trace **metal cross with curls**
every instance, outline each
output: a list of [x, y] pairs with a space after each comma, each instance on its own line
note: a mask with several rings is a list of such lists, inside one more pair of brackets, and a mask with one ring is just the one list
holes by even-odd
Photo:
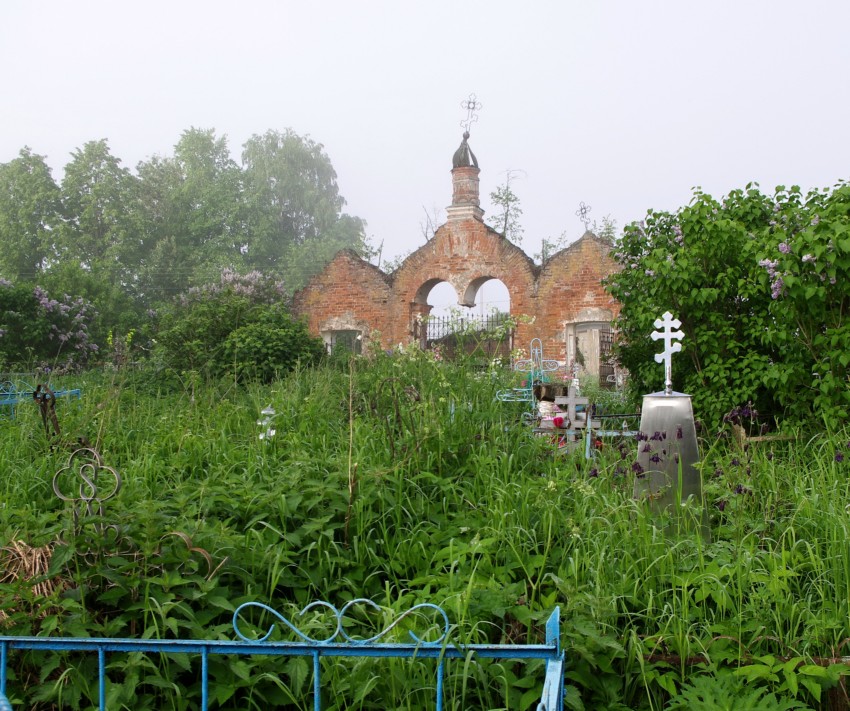
[[461, 120], [460, 124], [466, 132], [469, 132], [471, 125], [479, 120], [475, 112], [480, 110], [482, 106], [481, 102], [477, 101], [476, 95], [472, 92], [467, 99], [461, 102], [461, 107], [467, 111], [467, 116], [465, 120]]
[[[103, 464], [100, 454], [96, 450], [89, 448], [82, 448], [73, 452], [65, 466], [55, 473], [52, 484], [54, 492], [61, 500], [74, 503], [74, 526], [78, 528], [80, 516], [97, 518], [102, 520], [104, 515], [103, 502], [116, 496], [121, 487], [121, 478], [116, 470]], [[104, 528], [103, 523], [96, 523], [96, 528], [102, 532]]]
[[590, 219], [587, 214], [593, 209], [589, 206], [587, 206], [582, 200], [578, 209], [575, 214], [585, 226], [585, 230], [589, 229]]

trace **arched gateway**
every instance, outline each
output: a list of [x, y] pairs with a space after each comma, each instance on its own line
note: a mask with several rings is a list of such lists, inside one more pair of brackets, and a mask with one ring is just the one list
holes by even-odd
[[321, 336], [329, 347], [342, 342], [357, 349], [376, 338], [384, 348], [413, 342], [419, 335], [416, 324], [431, 312], [428, 295], [436, 284], [447, 281], [459, 296], [460, 307], [474, 305], [481, 285], [492, 279], [500, 280], [510, 293], [510, 314], [529, 316], [518, 326], [514, 341], [519, 347], [536, 337], [541, 338], [546, 356], [566, 362], [580, 361], [588, 372], [605, 376], [603, 357], [610, 341], [610, 323], [620, 308], [604, 290], [600, 281], [618, 267], [610, 256], [610, 244], [588, 232], [569, 247], [557, 253], [538, 266], [521, 249], [484, 223], [479, 194], [479, 167], [464, 135], [460, 148], [454, 153], [452, 170], [453, 200], [447, 211], [447, 221], [436, 232], [433, 238], [405, 259], [399, 268], [388, 275], [349, 250], [342, 251], [294, 297], [294, 311], [307, 319], [311, 333]]

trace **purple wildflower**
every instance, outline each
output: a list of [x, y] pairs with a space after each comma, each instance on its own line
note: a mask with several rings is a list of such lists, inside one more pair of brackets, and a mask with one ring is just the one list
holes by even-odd
[[729, 502], [725, 499], [724, 499], [717, 502], [717, 508], [722, 512], [724, 511], [728, 503]]
[[592, 468], [594, 469], [591, 469], [588, 476], [591, 478], [598, 477], [599, 473], [597, 468]]
[[656, 453], [651, 456], [649, 460], [652, 463], [657, 464], [661, 462], [661, 457]]
[[836, 452], [835, 457], [835, 461], [839, 463], [843, 462], [844, 458], [844, 454], [840, 452]]
[[632, 470], [636, 475], [640, 476], [644, 474], [644, 470], [642, 466], [639, 462], [634, 462], [632, 465]]

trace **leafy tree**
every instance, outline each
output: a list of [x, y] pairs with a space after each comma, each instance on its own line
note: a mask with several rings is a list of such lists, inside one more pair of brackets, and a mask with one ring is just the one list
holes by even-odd
[[67, 218], [62, 243], [62, 259], [75, 261], [88, 271], [99, 270], [101, 278], [115, 279], [126, 286], [133, 278], [133, 258], [128, 258], [138, 234], [138, 211], [136, 207], [136, 178], [110, 152], [107, 141], [103, 140], [87, 142], [83, 148], [72, 153], [72, 160], [65, 168], [65, 174], [62, 184], [62, 194]]
[[61, 188], [65, 217], [58, 242], [59, 247], [56, 262], [45, 276], [45, 285], [54, 292], [73, 294], [92, 302], [100, 316], [93, 326], [93, 337], [101, 344], [111, 328], [126, 331], [135, 324], [139, 306], [134, 298], [138, 293], [138, 268], [141, 252], [137, 180], [110, 151], [106, 139], [89, 142], [72, 153], [72, 159], [66, 166]]
[[628, 369], [636, 394], [661, 390], [664, 375], [653, 356], [659, 345], [650, 339], [655, 320], [668, 310], [681, 320], [684, 336], [682, 356], [673, 360], [674, 388], [693, 395], [695, 410], [706, 420], [717, 424], [734, 406], [751, 401], [762, 411], [776, 411], [777, 402], [764, 383], [764, 372], [774, 354], [770, 348], [764, 348], [762, 336], [770, 325], [769, 296], [756, 276], [761, 243], [754, 233], [766, 225], [772, 211], [772, 201], [752, 186], [745, 191], [733, 191], [722, 204], [698, 191], [690, 205], [673, 214], [650, 211], [644, 221], [627, 227], [615, 254], [623, 269], [608, 280], [608, 288], [623, 306], [617, 324], [620, 362]]
[[519, 221], [522, 211], [519, 198], [513, 191], [511, 187], [515, 171], [508, 170], [505, 184], [497, 187], [495, 191], [490, 193], [490, 198], [495, 208], [494, 212], [490, 219], [489, 225], [515, 244], [521, 244], [524, 231]]
[[43, 157], [24, 147], [17, 158], [0, 166], [0, 243], [4, 247], [0, 252], [0, 272], [13, 281], [35, 281], [55, 255], [56, 230], [61, 220], [61, 199], [60, 192]]
[[844, 420], [850, 412], [849, 372], [850, 332], [843, 319], [850, 302], [850, 187], [843, 183], [833, 191], [814, 191], [804, 200], [798, 188], [779, 188], [773, 197], [762, 194], [755, 185], [730, 193], [721, 203], [697, 190], [691, 203], [674, 214], [649, 211], [645, 221], [627, 227], [615, 254], [623, 270], [608, 279], [608, 290], [623, 304], [618, 324], [619, 358], [630, 373], [635, 394], [659, 390], [664, 376], [652, 357], [659, 345], [649, 339], [656, 319], [667, 309], [680, 319], [685, 336], [682, 356], [673, 362], [674, 387], [692, 395], [697, 412], [710, 423], [718, 423], [732, 408], [750, 402], [762, 413], [789, 416], [801, 422], [823, 417], [830, 427]]
[[339, 195], [336, 173], [321, 144], [287, 130], [285, 132], [271, 131], [251, 137], [244, 146], [243, 157], [246, 209], [247, 239], [243, 248], [247, 265], [251, 268], [286, 278], [288, 286], [293, 289], [300, 287], [340, 249], [348, 247], [363, 254], [366, 250], [364, 223], [361, 219], [341, 213], [345, 200]]
[[174, 158], [153, 158], [138, 165], [144, 232], [144, 251], [140, 271], [145, 299], [150, 302], [162, 301], [183, 291], [189, 286], [206, 283], [224, 268], [240, 268], [243, 262], [241, 251], [245, 239], [242, 221], [241, 186], [241, 170], [231, 158], [226, 137], [217, 138], [213, 130], [192, 129], [184, 132], [176, 145]]

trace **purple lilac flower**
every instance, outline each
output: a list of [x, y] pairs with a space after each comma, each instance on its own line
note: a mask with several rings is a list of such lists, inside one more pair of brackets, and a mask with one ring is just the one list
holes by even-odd
[[778, 249], [781, 253], [785, 254], [789, 254], [791, 252], [791, 248], [786, 242], [782, 242], [778, 245]]
[[818, 215], [816, 215], [812, 218], [811, 223], [811, 225], [814, 226], [818, 225], [820, 220]]
[[806, 253], [808, 254], [803, 255], [802, 260], [803, 263], [812, 263], [816, 261], [816, 258], [811, 254]]
[[776, 278], [771, 285], [771, 297], [775, 300], [779, 298], [782, 294], [784, 290], [784, 283], [781, 277], [776, 277]]

